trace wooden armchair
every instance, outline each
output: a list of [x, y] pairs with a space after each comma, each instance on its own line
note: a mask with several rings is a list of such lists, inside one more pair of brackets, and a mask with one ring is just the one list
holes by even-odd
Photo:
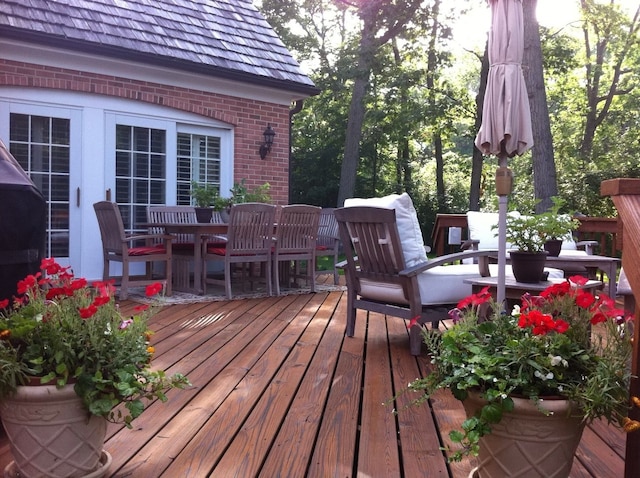
[[[273, 273], [276, 295], [280, 295], [280, 266], [282, 262], [287, 267], [286, 276], [296, 278], [300, 276], [300, 262], [306, 261], [306, 277], [312, 292], [315, 292], [315, 272], [316, 242], [318, 231], [318, 225], [321, 208], [309, 205], [286, 205], [281, 208], [278, 222], [276, 228], [276, 238], [273, 253]], [[291, 263], [294, 263], [294, 270], [290, 270]]]
[[[111, 279], [110, 268], [110, 262], [122, 262], [121, 287], [119, 297], [123, 300], [127, 298], [129, 287], [149, 285], [156, 282], [163, 282], [165, 286], [165, 294], [170, 297], [172, 293], [172, 236], [165, 234], [146, 234], [126, 235], [120, 211], [116, 203], [101, 201], [93, 205], [99, 226], [103, 247], [103, 280]], [[164, 274], [164, 279], [159, 281], [153, 278], [151, 272], [151, 266], [152, 262], [161, 262], [165, 263]], [[146, 274], [142, 277], [130, 275], [129, 267], [131, 263], [146, 263]], [[140, 245], [141, 241], [145, 245]]]
[[[354, 336], [357, 309], [382, 313], [407, 319], [420, 318], [410, 331], [410, 348], [412, 354], [419, 355], [421, 350], [421, 326], [429, 320], [436, 327], [440, 319], [446, 317], [446, 311], [437, 309], [453, 307], [460, 300], [471, 294], [471, 286], [463, 280], [489, 275], [488, 258], [495, 255], [497, 251], [469, 251], [442, 256], [431, 260], [426, 259], [410, 267], [406, 266], [405, 255], [396, 220], [396, 209], [365, 206], [353, 206], [334, 210], [338, 223], [340, 235], [346, 257], [344, 264], [348, 290], [347, 335]], [[478, 258], [478, 264], [464, 264], [446, 265], [469, 258]]]

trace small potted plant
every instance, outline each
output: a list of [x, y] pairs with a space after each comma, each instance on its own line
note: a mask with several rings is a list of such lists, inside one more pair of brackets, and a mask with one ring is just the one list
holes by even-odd
[[[424, 332], [424, 340], [432, 357], [432, 368], [428, 374], [411, 382], [407, 390], [421, 394], [413, 403], [420, 403], [438, 389], [449, 389], [455, 398], [462, 401], [468, 417], [459, 430], [451, 431], [450, 440], [462, 448], [451, 450], [450, 459], [457, 460], [468, 454], [479, 456], [482, 477], [520, 476], [524, 468], [529, 476], [568, 476], [584, 425], [596, 419], [603, 418], [630, 431], [639, 428], [640, 424], [627, 419], [629, 404], [630, 362], [632, 351], [631, 315], [615, 307], [615, 301], [602, 294], [595, 296], [580, 288], [587, 280], [579, 275], [564, 282], [549, 287], [538, 296], [525, 295], [510, 314], [486, 311], [500, 311], [486, 289], [463, 300], [449, 314], [455, 323], [446, 330], [429, 330]], [[501, 450], [499, 458], [491, 456], [491, 450]], [[508, 463], [516, 468], [507, 471]]]
[[191, 188], [191, 195], [194, 199], [197, 222], [206, 223], [211, 221], [213, 211], [220, 198], [219, 192], [218, 188], [208, 184], [201, 185], [194, 181]]
[[241, 179], [240, 183], [236, 182], [231, 190], [230, 189], [231, 196], [227, 198], [219, 197], [216, 201], [214, 207], [219, 211], [224, 222], [228, 222], [229, 213], [233, 204], [237, 204], [251, 202], [271, 203], [270, 189], [270, 185], [268, 182], [254, 188], [248, 188], [245, 183], [245, 179]]
[[579, 226], [579, 221], [566, 214], [560, 214], [559, 210], [563, 204], [563, 200], [553, 197], [554, 205], [550, 210], [543, 213], [532, 215], [509, 215], [507, 219], [506, 240], [512, 244], [513, 250], [509, 251], [514, 277], [520, 282], [539, 282], [543, 276], [543, 272], [548, 252], [545, 246], [551, 240], [559, 240], [558, 254], [562, 243], [562, 238], [566, 237]]
[[[69, 268], [62, 267], [52, 259], [43, 259], [41, 271], [18, 282], [18, 297], [0, 302], [0, 414], [11, 445], [15, 461], [12, 476], [42, 476], [43, 470], [56, 470], [51, 476], [87, 476], [95, 467], [107, 468], [111, 457], [101, 448], [105, 438], [107, 420], [131, 428], [131, 422], [143, 412], [146, 401], [157, 399], [167, 401], [165, 393], [170, 388], [182, 388], [190, 384], [182, 374], [168, 376], [161, 370], [152, 370], [151, 363], [154, 351], [147, 324], [151, 311], [146, 305], [137, 307], [138, 316], [123, 317], [114, 299], [115, 288], [111, 282], [99, 282], [89, 285], [85, 279], [74, 277]], [[152, 296], [163, 290], [161, 283], [147, 287], [147, 295]], [[61, 440], [60, 429], [68, 430], [64, 435], [76, 441]]]
[[536, 216], [539, 221], [539, 233], [544, 242], [544, 249], [552, 256], [559, 256], [562, 246], [563, 240], [570, 238], [572, 233], [580, 226], [580, 222], [569, 214], [564, 214], [559, 211], [564, 205], [565, 201], [558, 197], [553, 197], [553, 206], [547, 211]]

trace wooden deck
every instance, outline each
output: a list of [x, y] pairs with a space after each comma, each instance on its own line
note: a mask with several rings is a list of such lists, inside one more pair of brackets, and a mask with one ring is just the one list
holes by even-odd
[[[392, 411], [393, 406], [383, 404], [428, 366], [427, 354], [416, 359], [409, 354], [406, 324], [400, 319], [372, 314], [359, 316], [355, 338], [345, 337], [346, 295], [345, 291], [163, 307], [151, 321], [156, 351], [154, 366], [187, 374], [194, 386], [186, 391], [170, 391], [167, 404], [153, 403], [135, 423], [134, 431], [111, 426], [105, 448], [113, 457], [109, 477], [260, 477], [271, 478], [382, 477], [468, 477], [473, 461], [449, 464], [440, 448], [450, 428], [459, 424], [464, 415], [461, 405], [444, 391], [426, 405], [404, 409], [409, 397], [399, 399], [397, 416]], [[615, 428], [600, 424], [585, 431], [571, 477], [611, 478], [623, 476], [624, 435]], [[12, 459], [4, 438], [0, 459], [2, 468]], [[122, 304], [125, 311], [134, 304]]]

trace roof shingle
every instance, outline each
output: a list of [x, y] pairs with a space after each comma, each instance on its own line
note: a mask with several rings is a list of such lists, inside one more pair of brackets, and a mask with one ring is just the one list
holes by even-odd
[[317, 89], [257, 9], [248, 0], [29, 0], [1, 0], [0, 5], [0, 36], [11, 37], [33, 42], [41, 42], [116, 57], [175, 67], [177, 62], [185, 69], [228, 78], [239, 77], [249, 82], [281, 87], [313, 94]]

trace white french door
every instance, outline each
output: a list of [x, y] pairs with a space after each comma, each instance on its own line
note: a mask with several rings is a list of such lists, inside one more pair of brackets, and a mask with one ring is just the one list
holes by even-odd
[[78, 236], [79, 224], [78, 204], [74, 201], [74, 176], [80, 173], [79, 149], [71, 138], [79, 134], [76, 129], [72, 134], [73, 128], [79, 128], [79, 113], [73, 110], [17, 104], [10, 104], [8, 115], [9, 122], [8, 143], [9, 150], [44, 196], [47, 204], [45, 256], [54, 257], [63, 265], [69, 265], [79, 258]]

